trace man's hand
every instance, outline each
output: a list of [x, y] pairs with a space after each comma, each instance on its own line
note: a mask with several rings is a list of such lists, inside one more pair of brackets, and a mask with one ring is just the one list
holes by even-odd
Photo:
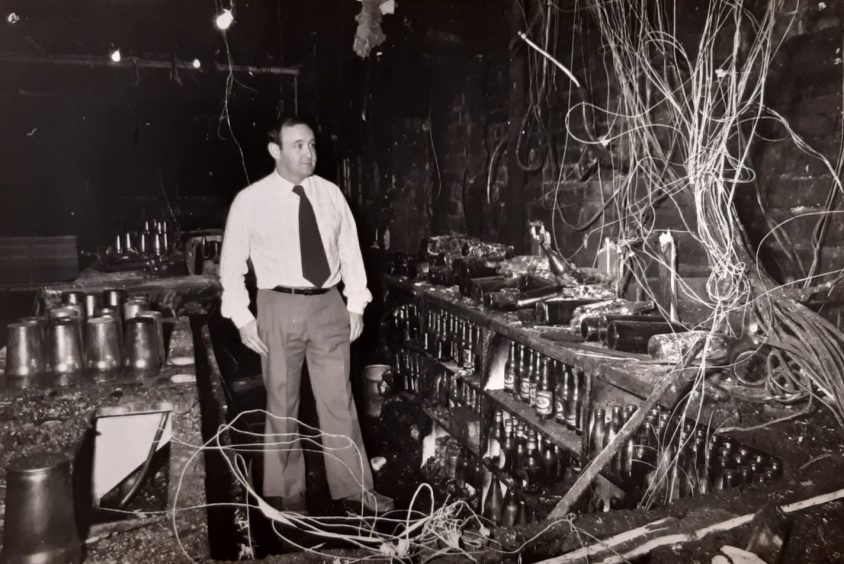
[[363, 315], [358, 313], [353, 312], [349, 312], [350, 320], [350, 342], [354, 342], [361, 335], [363, 328], [364, 324], [363, 319]]
[[263, 356], [268, 356], [268, 349], [258, 335], [257, 324], [256, 320], [253, 320], [238, 329], [242, 343], [255, 352]]

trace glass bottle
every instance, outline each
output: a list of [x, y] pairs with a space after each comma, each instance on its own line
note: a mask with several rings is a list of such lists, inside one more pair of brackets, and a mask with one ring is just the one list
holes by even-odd
[[453, 315], [447, 312], [443, 312], [442, 316], [442, 331], [441, 335], [442, 347], [441, 360], [447, 361], [452, 359], [453, 343], [454, 339], [453, 326]]
[[424, 317], [424, 331], [422, 334], [422, 348], [425, 352], [430, 353], [433, 346], [433, 342], [431, 336], [431, 320], [430, 311], [426, 311]]
[[556, 422], [563, 425], [567, 424], [565, 411], [568, 398], [568, 390], [566, 387], [566, 374], [567, 366], [559, 361], [555, 361], [554, 366], [554, 382], [555, 388], [554, 417]]
[[523, 486], [527, 484], [528, 480], [527, 461], [528, 455], [526, 442], [517, 441], [515, 450], [510, 469], [511, 475]]
[[522, 526], [530, 524], [530, 517], [528, 514], [528, 506], [524, 499], [519, 499], [519, 517], [515, 524]]
[[693, 441], [685, 444], [678, 461], [677, 479], [679, 483], [679, 493], [680, 497], [690, 497], [695, 495], [698, 490], [696, 478], [696, 470], [694, 462], [696, 458], [696, 447]]
[[725, 489], [725, 473], [729, 470], [730, 460], [719, 455], [714, 466], [714, 471], [712, 483], [712, 490], [719, 491]]
[[462, 366], [462, 356], [464, 347], [462, 341], [462, 320], [454, 314], [451, 314], [451, 329], [452, 333], [451, 342], [451, 359], [460, 366]]
[[446, 371], [441, 374], [438, 379], [438, 387], [437, 385], [439, 400], [439, 405], [447, 408], [452, 406], [451, 405], [452, 394], [451, 389], [452, 382], [450, 373]]
[[572, 429], [578, 429], [580, 426], [580, 409], [581, 411], [579, 386], [573, 367], [568, 367], [565, 376], [568, 383], [568, 396], [565, 405], [565, 422], [566, 426]]
[[466, 321], [464, 324], [463, 335], [463, 351], [462, 368], [475, 371], [474, 354], [474, 347], [472, 341], [472, 328], [470, 322]]
[[402, 325], [402, 338], [403, 342], [407, 342], [411, 341], [412, 337], [411, 324], [411, 319], [409, 307], [407, 304], [402, 309], [401, 323]]
[[525, 490], [529, 493], [534, 493], [538, 492], [543, 482], [543, 469], [542, 462], [538, 448], [536, 436], [531, 436], [528, 441], [526, 464], [526, 485]]
[[472, 330], [472, 338], [471, 345], [473, 353], [473, 360], [472, 367], [475, 372], [481, 371], [481, 358], [479, 350], [480, 350], [481, 332], [482, 330], [480, 324], [474, 324]]
[[512, 480], [508, 480], [505, 482], [507, 489], [507, 491], [504, 498], [500, 524], [505, 528], [511, 528], [517, 524], [519, 515], [519, 501], [515, 492], [515, 485]]
[[752, 477], [753, 475], [749, 465], [742, 465], [737, 468], [737, 472], [740, 484], [745, 485], [750, 485], [752, 482]]
[[542, 463], [544, 484], [551, 489], [557, 481], [559, 476], [559, 462], [557, 456], [556, 446], [549, 443], [544, 445], [542, 452]]
[[484, 501], [482, 516], [497, 525], [500, 521], [502, 511], [503, 499], [499, 481], [497, 477], [493, 475]]
[[[610, 444], [618, 434], [623, 424], [622, 417], [622, 406], [616, 405], [612, 407], [610, 420], [603, 443], [603, 448]], [[613, 457], [613, 458], [609, 466], [610, 470], [614, 475], [619, 476], [621, 473], [620, 460], [617, 452]]]
[[[482, 492], [484, 483], [486, 470], [481, 459], [474, 456], [474, 464], [473, 462], [470, 475], [471, 479], [471, 483], [478, 492]], [[481, 497], [479, 493], [477, 497]]]
[[504, 379], [504, 387], [505, 391], [513, 395], [515, 390], [516, 374], [516, 343], [511, 340], [510, 344], [508, 356], [505, 366]]
[[636, 436], [631, 463], [631, 474], [629, 482], [632, 487], [633, 494], [634, 499], [640, 499], [648, 484], [648, 476], [655, 469], [657, 455], [656, 452], [657, 441], [655, 440], [654, 417], [647, 416], [644, 424], [635, 435]]
[[515, 430], [513, 424], [513, 419], [512, 417], [505, 420], [505, 429], [506, 433], [504, 441], [502, 445], [500, 457], [504, 459], [500, 461], [500, 467], [504, 469], [507, 473], [512, 473], [514, 469], [513, 461], [516, 453], [516, 445]]
[[534, 519], [534, 510], [523, 500], [519, 500], [519, 514], [518, 525], [522, 526], [530, 524]]
[[536, 388], [535, 403], [535, 410], [537, 417], [541, 420], [548, 420], [552, 418], [554, 414], [554, 394], [552, 377], [550, 363], [546, 357], [542, 357], [541, 377]]
[[559, 445], [555, 445], [554, 447], [556, 462], [557, 460], [557, 474], [556, 481], [562, 480], [565, 476], [567, 467], [572, 464], [573, 459], [568, 456]]
[[525, 403], [530, 403], [530, 392], [532, 375], [532, 367], [531, 358], [534, 352], [530, 349], [526, 349], [525, 352], [523, 367], [520, 377], [520, 382], [519, 399]]
[[577, 281], [581, 280], [577, 269], [558, 252], [552, 248], [548, 240], [544, 237], [540, 242], [540, 247], [548, 261], [549, 269], [553, 275], [559, 279], [569, 276], [576, 276]]
[[533, 367], [531, 372], [531, 376], [529, 388], [529, 398], [528, 405], [535, 408], [536, 402], [536, 394], [543, 369], [543, 365], [547, 364], [547, 357], [541, 355], [537, 352], [534, 352]]
[[526, 348], [520, 343], [516, 343], [516, 345], [513, 362], [514, 362], [514, 379], [512, 395], [514, 399], [519, 400], [521, 391], [521, 381], [524, 373], [523, 368], [523, 359], [526, 354]]
[[603, 447], [606, 431], [605, 419], [606, 415], [605, 409], [598, 407], [593, 410], [594, 417], [590, 425], [590, 446], [588, 454], [590, 459], [595, 458], [600, 452]]
[[737, 477], [735, 469], [725, 469], [723, 473], [723, 488], [726, 489], [734, 487], [737, 485]]

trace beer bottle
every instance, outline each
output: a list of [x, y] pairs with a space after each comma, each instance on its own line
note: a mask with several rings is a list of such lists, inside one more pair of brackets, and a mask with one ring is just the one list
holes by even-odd
[[503, 501], [499, 480], [495, 475], [493, 475], [484, 501], [484, 505], [482, 515], [484, 517], [496, 525], [500, 523]]
[[507, 480], [505, 484], [507, 488], [503, 503], [503, 507], [501, 517], [501, 526], [505, 528], [510, 528], [516, 525], [518, 521], [519, 507], [519, 503], [515, 491], [515, 485], [512, 480]]
[[501, 448], [500, 461], [499, 466], [507, 472], [512, 474], [514, 469], [513, 461], [516, 451], [516, 443], [515, 430], [513, 424], [514, 420], [512, 417], [505, 420], [505, 430], [506, 434]]
[[470, 322], [466, 321], [464, 324], [463, 337], [463, 351], [462, 368], [475, 371], [474, 347], [472, 340], [472, 327]]
[[542, 452], [542, 460], [544, 484], [551, 489], [557, 481], [559, 474], [559, 462], [557, 456], [555, 445], [548, 443], [544, 445]]
[[520, 343], [516, 343], [515, 353], [513, 359], [514, 375], [514, 379], [512, 395], [514, 399], [519, 400], [521, 391], [521, 382], [523, 371], [522, 360], [526, 353], [525, 347]]
[[537, 352], [535, 352], [533, 366], [531, 373], [531, 377], [529, 389], [529, 400], [528, 402], [530, 406], [535, 408], [536, 402], [536, 394], [540, 378], [543, 371], [543, 366], [547, 364], [547, 357], [541, 355]]
[[566, 416], [565, 411], [568, 398], [568, 390], [566, 387], [566, 376], [565, 372], [568, 367], [559, 361], [555, 361], [554, 380], [555, 391], [554, 412], [554, 417], [556, 422], [562, 425], [566, 425]]
[[581, 407], [578, 380], [575, 374], [573, 367], [567, 367], [565, 377], [567, 382], [568, 396], [565, 405], [565, 422], [566, 426], [572, 429], [578, 429], [580, 425], [580, 411]]
[[526, 480], [527, 484], [525, 489], [529, 493], [535, 493], [539, 491], [543, 481], [543, 471], [542, 462], [540, 457], [536, 438], [533, 435], [528, 441], [527, 453], [526, 476]]
[[524, 361], [522, 371], [520, 374], [520, 385], [519, 396], [521, 401], [525, 403], [530, 403], [530, 393], [532, 373], [532, 367], [531, 358], [533, 351], [530, 349], [525, 349]]
[[541, 374], [536, 390], [535, 409], [537, 417], [542, 420], [547, 420], [552, 418], [554, 414], [554, 394], [552, 374], [549, 359], [543, 356]]
[[[618, 434], [623, 424], [622, 419], [622, 408], [619, 404], [612, 407], [610, 420], [603, 443], [603, 448], [605, 448]], [[619, 476], [621, 473], [620, 462], [618, 454], [616, 452], [610, 464], [610, 470], [615, 476]]]
[[508, 356], [505, 366], [504, 373], [504, 389], [513, 396], [515, 392], [516, 372], [516, 343], [512, 340], [510, 344]]
[[588, 459], [594, 459], [601, 451], [603, 447], [606, 431], [605, 419], [606, 413], [604, 408], [596, 407], [593, 411], [593, 417], [590, 423], [590, 430], [589, 435], [590, 445], [588, 455]]

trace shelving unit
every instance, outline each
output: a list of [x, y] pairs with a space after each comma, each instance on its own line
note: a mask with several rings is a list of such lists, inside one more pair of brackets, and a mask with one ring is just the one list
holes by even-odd
[[518, 497], [525, 500], [531, 508], [544, 515], [551, 511], [556, 504], [562, 497], [565, 490], [571, 480], [560, 483], [540, 494], [525, 491], [516, 478], [503, 469], [497, 467], [489, 458], [485, 458], [482, 451], [472, 441], [467, 440], [459, 425], [455, 425], [449, 410], [427, 406], [423, 406], [423, 410], [433, 421], [444, 429], [462, 445], [469, 453], [480, 461], [489, 472], [500, 482], [513, 485]]
[[[467, 298], [428, 283], [407, 281], [386, 274], [385, 279], [387, 287], [396, 290], [432, 306], [458, 315], [489, 330], [495, 334], [521, 343], [544, 355], [581, 369], [589, 375], [604, 380], [607, 384], [641, 398], [646, 397], [669, 368], [663, 365], [656, 365], [645, 355], [615, 352], [598, 346], [582, 343], [575, 334], [560, 328], [545, 327], [539, 328], [525, 327], [514, 312], [506, 312], [486, 309]], [[666, 407], [672, 405], [678, 398], [670, 392], [662, 400]]]
[[[469, 373], [452, 362], [436, 360], [417, 343], [402, 343], [403, 347], [435, 362], [478, 390], [483, 403], [479, 416], [479, 445], [471, 452], [478, 453], [487, 440], [495, 407], [520, 420], [584, 465], [590, 456], [588, 429], [591, 410], [616, 406], [638, 406], [673, 367], [655, 363], [644, 355], [620, 353], [583, 342], [569, 328], [536, 327], [523, 323], [517, 313], [489, 310], [452, 290], [424, 282], [414, 282], [387, 276], [385, 280], [387, 291], [394, 294], [398, 303], [413, 303], [421, 321], [429, 310], [445, 312], [480, 327], [481, 336], [474, 351], [481, 360], [474, 373]], [[580, 375], [578, 425], [576, 430], [554, 420], [542, 420], [535, 413], [534, 409], [503, 391], [503, 373], [510, 341], [521, 344], [539, 354], [562, 363]], [[727, 409], [698, 397], [690, 412], [698, 413], [710, 428], [716, 428], [733, 414]], [[624, 497], [624, 478], [607, 473], [598, 477], [594, 484], [605, 496]], [[677, 385], [661, 397], [658, 405], [664, 412], [674, 407], [687, 390]]]
[[552, 420], [544, 421], [537, 417], [533, 408], [510, 397], [506, 392], [499, 390], [485, 390], [486, 397], [492, 399], [498, 407], [523, 421], [548, 439], [554, 444], [573, 454], [579, 456], [582, 451], [582, 438], [580, 434]]

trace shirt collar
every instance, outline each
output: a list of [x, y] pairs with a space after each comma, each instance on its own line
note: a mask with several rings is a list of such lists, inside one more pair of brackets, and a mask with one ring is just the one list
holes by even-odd
[[[277, 170], [274, 170], [272, 175], [276, 184], [287, 191], [293, 192], [292, 191], [295, 185], [291, 182], [280, 175]], [[308, 179], [306, 177], [300, 184], [305, 187]]]

